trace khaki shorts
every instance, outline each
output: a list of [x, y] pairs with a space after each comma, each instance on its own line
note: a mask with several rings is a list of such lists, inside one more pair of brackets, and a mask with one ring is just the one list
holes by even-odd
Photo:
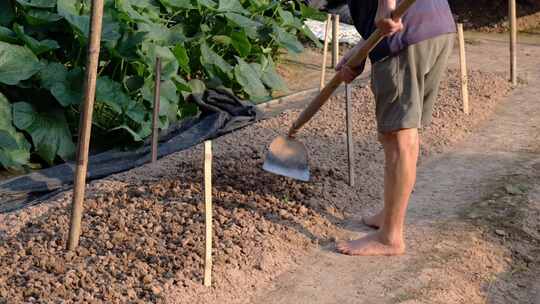
[[388, 57], [372, 65], [371, 84], [372, 90], [375, 96], [377, 125], [379, 133], [387, 133], [402, 129], [417, 128], [428, 125], [431, 121], [433, 108], [438, 92], [441, 78], [446, 70], [448, 58], [452, 50], [455, 37], [453, 33], [439, 36], [410, 46], [395, 56]]

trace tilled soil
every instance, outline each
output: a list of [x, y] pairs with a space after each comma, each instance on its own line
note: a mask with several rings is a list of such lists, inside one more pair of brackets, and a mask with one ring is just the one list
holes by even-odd
[[[291, 111], [214, 141], [214, 251], [213, 288], [201, 287], [204, 250], [204, 223], [201, 187], [202, 171], [200, 147], [177, 153], [161, 160], [157, 166], [146, 166], [93, 183], [88, 188], [80, 247], [74, 252], [64, 252], [69, 222], [69, 193], [63, 194], [45, 204], [0, 216], [0, 303], [40, 302], [137, 303], [159, 302], [176, 303], [246, 303], [252, 291], [296, 264], [296, 260], [314, 247], [348, 235], [341, 227], [342, 220], [362, 210], [371, 210], [381, 202], [382, 150], [376, 140], [372, 94], [367, 87], [353, 89], [354, 113], [356, 187], [347, 186], [343, 96], [335, 97], [301, 134], [300, 139], [309, 147], [313, 179], [310, 183], [303, 183], [272, 175], [261, 170], [265, 146], [276, 136], [284, 132], [299, 112]], [[432, 126], [423, 131], [423, 155], [439, 151], [463, 138], [490, 115], [496, 103], [509, 92], [509, 87], [503, 75], [470, 71], [471, 114], [467, 116], [461, 112], [460, 90], [457, 71], [449, 71], [449, 77], [443, 83]]]
[[[466, 29], [478, 30], [484, 32], [506, 32], [509, 30], [508, 13], [508, 1], [476, 0], [478, 1], [456, 0], [450, 2], [456, 21], [463, 23]], [[540, 17], [540, 1], [517, 1], [516, 5], [517, 23], [517, 27], [519, 31], [528, 31], [532, 29], [538, 28]]]

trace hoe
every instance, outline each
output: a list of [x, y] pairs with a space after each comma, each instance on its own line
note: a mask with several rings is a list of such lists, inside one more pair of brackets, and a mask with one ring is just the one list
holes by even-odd
[[[302, 126], [306, 124], [320, 109], [327, 101], [342, 82], [339, 76], [335, 75], [319, 94], [301, 113], [297, 119], [290, 128], [287, 136], [278, 136], [270, 145], [264, 162], [263, 169], [269, 172], [280, 175], [303, 181], [309, 181], [310, 177], [309, 162], [308, 152], [303, 143], [296, 139], [295, 136]], [[373, 48], [384, 38], [381, 32], [377, 29], [366, 41], [363, 47], [353, 54], [346, 64], [350, 67], [357, 67], [365, 60]], [[393, 14], [393, 18], [397, 19], [402, 17], [409, 8], [414, 4], [416, 0], [405, 0], [400, 2]]]

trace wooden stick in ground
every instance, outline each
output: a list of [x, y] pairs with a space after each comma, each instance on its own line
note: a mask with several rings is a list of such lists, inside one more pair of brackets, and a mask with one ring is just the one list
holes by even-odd
[[205, 141], [204, 146], [204, 190], [205, 212], [205, 257], [204, 280], [204, 286], [211, 286], [212, 268], [212, 217], [212, 148], [211, 141]]
[[332, 18], [332, 68], [334, 68], [337, 66], [339, 59], [339, 15], [333, 13]]
[[320, 87], [321, 91], [325, 84], [327, 59], [327, 55], [329, 35], [331, 24], [331, 15], [329, 14], [328, 13], [327, 18], [325, 25], [325, 29], [323, 47], [323, 58], [321, 70]]
[[152, 132], [152, 149], [151, 156], [152, 162], [154, 165], [157, 161], [158, 152], [157, 154], [159, 131], [159, 120], [160, 98], [161, 72], [161, 61], [160, 57], [157, 57], [155, 67], [155, 76], [154, 99], [153, 111]]
[[516, 12], [516, 0], [509, 0], [509, 9], [510, 31], [510, 66], [511, 82], [513, 86], [517, 85], [517, 24], [516, 17], [517, 19]]
[[465, 43], [464, 37], [463, 24], [460, 23], [456, 25], [458, 30], [459, 52], [460, 60], [461, 82], [461, 88], [463, 104], [463, 110], [465, 114], [469, 114], [470, 110], [469, 109], [469, 102], [468, 83], [468, 79], [466, 62]]
[[350, 84], [345, 84], [346, 104], [346, 118], [347, 144], [348, 158], [349, 180], [349, 185], [353, 187], [355, 183], [354, 162], [354, 149], [352, 117], [352, 103], [351, 99], [352, 97], [351, 92], [351, 88]]
[[100, 45], [102, 28], [103, 6], [104, 0], [93, 0], [91, 6], [91, 18], [87, 59], [85, 83], [85, 91], [84, 100], [81, 106], [81, 113], [80, 117], [74, 184], [69, 235], [67, 249], [74, 250], [77, 246], [79, 241], [81, 230], [81, 224], [83, 209], [88, 160], [88, 155], [91, 133], [91, 129], [97, 74], [97, 70], [99, 61]]

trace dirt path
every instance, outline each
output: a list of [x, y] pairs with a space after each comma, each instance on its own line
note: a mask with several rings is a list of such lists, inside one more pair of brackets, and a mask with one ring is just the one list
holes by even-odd
[[[525, 252], [535, 251], [536, 259], [526, 263], [521, 277], [512, 279], [514, 265], [523, 262], [514, 253], [514, 244], [511, 240], [517, 233], [510, 236], [494, 222], [486, 227], [468, 219], [469, 207], [479, 204], [502, 187], [508, 188], [508, 176], [524, 175], [529, 183], [525, 203], [518, 208], [540, 208], [538, 176], [540, 176], [540, 104], [537, 99], [540, 94], [539, 47], [522, 46], [522, 65], [522, 75], [530, 85], [514, 91], [481, 130], [452, 151], [427, 160], [420, 166], [418, 180], [409, 211], [407, 236], [408, 254], [402, 257], [382, 258], [358, 258], [335, 254], [332, 245], [316, 250], [302, 262], [300, 268], [276, 278], [270, 288], [259, 293], [251, 302], [256, 303], [445, 303], [540, 303], [540, 282], [538, 278], [538, 243], [527, 237], [525, 243], [533, 244]], [[493, 44], [490, 48], [472, 46], [469, 55], [471, 66], [489, 70], [503, 70], [501, 56], [504, 52], [505, 44]], [[355, 224], [357, 213], [346, 227], [358, 237], [368, 231]], [[505, 244], [496, 239], [511, 239]], [[485, 206], [479, 210], [492, 210]], [[538, 223], [538, 217], [532, 221]]]

